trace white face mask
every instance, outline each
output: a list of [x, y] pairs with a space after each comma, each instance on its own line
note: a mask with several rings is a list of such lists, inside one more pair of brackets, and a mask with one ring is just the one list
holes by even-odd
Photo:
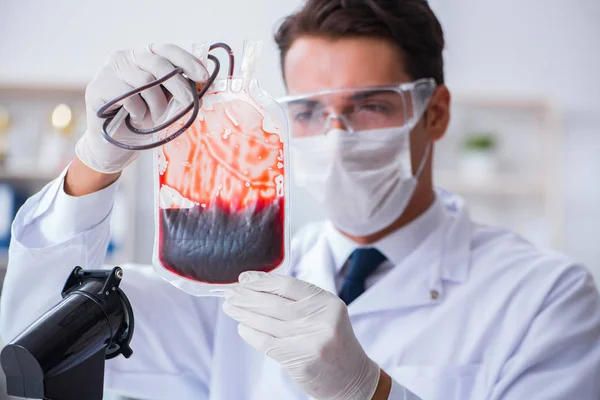
[[292, 139], [292, 155], [293, 175], [298, 186], [303, 187], [324, 207], [326, 216], [339, 229], [354, 236], [365, 236], [381, 231], [402, 215], [413, 195], [430, 150], [430, 144], [428, 144], [416, 174], [412, 174], [410, 146], [410, 127], [396, 127], [383, 129], [357, 131], [350, 133], [344, 130], [331, 130], [325, 135]]

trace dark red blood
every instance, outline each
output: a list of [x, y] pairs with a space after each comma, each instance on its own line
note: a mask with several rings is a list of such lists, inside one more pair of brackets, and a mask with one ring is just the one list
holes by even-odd
[[159, 209], [159, 222], [160, 231], [159, 248], [159, 257], [163, 266], [178, 275], [197, 281], [214, 284], [224, 284], [237, 282], [239, 273], [250, 270], [270, 272], [282, 264], [284, 256], [284, 205], [283, 198], [267, 202], [259, 200], [254, 207], [249, 207], [244, 210], [232, 212], [217, 203], [209, 207], [177, 208]]

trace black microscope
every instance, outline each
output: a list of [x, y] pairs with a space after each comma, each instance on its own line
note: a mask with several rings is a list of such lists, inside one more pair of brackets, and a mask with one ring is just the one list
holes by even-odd
[[62, 291], [62, 300], [28, 327], [17, 337], [4, 347], [0, 355], [0, 362], [6, 377], [8, 395], [32, 399], [57, 400], [99, 400], [103, 398], [105, 360], [122, 355], [128, 359], [133, 353], [129, 346], [134, 330], [134, 315], [129, 301], [119, 286], [123, 276], [123, 270], [118, 267], [108, 270], [84, 270], [77, 266], [69, 276]]

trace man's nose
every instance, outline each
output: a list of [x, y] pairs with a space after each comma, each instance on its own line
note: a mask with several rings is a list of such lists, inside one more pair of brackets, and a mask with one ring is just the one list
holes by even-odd
[[352, 129], [347, 123], [345, 118], [339, 115], [334, 114], [330, 114], [327, 119], [327, 123], [325, 124], [324, 129], [326, 131], [337, 129], [351, 131]]
[[331, 119], [329, 129], [340, 129], [344, 130], [348, 128], [346, 126], [344, 123], [339, 117], [336, 117]]

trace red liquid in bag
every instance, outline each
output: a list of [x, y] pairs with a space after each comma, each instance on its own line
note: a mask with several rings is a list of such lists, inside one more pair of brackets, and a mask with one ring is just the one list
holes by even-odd
[[176, 191], [190, 207], [181, 207], [181, 202], [175, 201], [159, 210], [159, 259], [165, 268], [183, 277], [207, 283], [236, 283], [240, 273], [249, 270], [272, 271], [283, 262], [284, 252], [283, 143], [278, 135], [264, 131], [262, 114], [249, 103], [239, 100], [213, 104], [213, 110], [202, 110], [203, 120], [198, 119], [185, 133], [163, 147], [166, 167], [159, 178], [161, 190]]

